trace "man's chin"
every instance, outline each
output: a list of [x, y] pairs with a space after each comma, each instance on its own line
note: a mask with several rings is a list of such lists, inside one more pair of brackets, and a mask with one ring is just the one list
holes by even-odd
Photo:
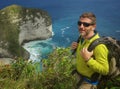
[[86, 35], [82, 32], [79, 34], [82, 36]]

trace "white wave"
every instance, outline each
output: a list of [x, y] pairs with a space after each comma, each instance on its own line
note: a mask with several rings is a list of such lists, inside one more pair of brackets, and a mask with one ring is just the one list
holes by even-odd
[[71, 28], [67, 26], [67, 27], [62, 28], [61, 31], [63, 31], [68, 29]]
[[54, 34], [56, 33], [52, 32], [52, 36], [56, 35]]
[[69, 29], [70, 27], [67, 26], [67, 27], [62, 28], [61, 31], [62, 37], [64, 37], [65, 30]]
[[67, 42], [70, 42], [70, 38], [66, 38]]
[[119, 33], [120, 33], [120, 30], [115, 31]]
[[52, 38], [49, 38], [51, 39], [37, 41], [32, 41], [28, 43], [26, 43], [23, 47], [30, 53], [30, 57], [29, 61], [34, 61], [32, 62], [40, 61], [44, 55], [46, 55], [54, 49], [56, 48], [54, 44], [52, 42]]

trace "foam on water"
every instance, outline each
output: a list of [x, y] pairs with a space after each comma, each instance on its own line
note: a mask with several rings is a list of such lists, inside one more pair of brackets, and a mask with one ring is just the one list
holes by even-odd
[[29, 61], [37, 62], [42, 60], [41, 59], [46, 57], [51, 51], [52, 53], [52, 50], [56, 48], [54, 42], [53, 44], [51, 37], [50, 39], [38, 41], [32, 41], [28, 43], [26, 43], [23, 47], [30, 53], [30, 57]]

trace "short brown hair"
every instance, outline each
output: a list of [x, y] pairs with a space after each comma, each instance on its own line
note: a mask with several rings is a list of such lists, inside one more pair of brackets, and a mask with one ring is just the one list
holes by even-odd
[[83, 13], [80, 17], [81, 18], [88, 18], [92, 20], [92, 24], [96, 24], [96, 16], [91, 12], [85, 12], [87, 13]]

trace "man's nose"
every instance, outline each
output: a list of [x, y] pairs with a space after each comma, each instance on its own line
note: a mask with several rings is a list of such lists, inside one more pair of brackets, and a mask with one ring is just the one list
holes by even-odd
[[82, 24], [78, 26], [80, 27], [78, 28], [83, 28], [85, 26]]

